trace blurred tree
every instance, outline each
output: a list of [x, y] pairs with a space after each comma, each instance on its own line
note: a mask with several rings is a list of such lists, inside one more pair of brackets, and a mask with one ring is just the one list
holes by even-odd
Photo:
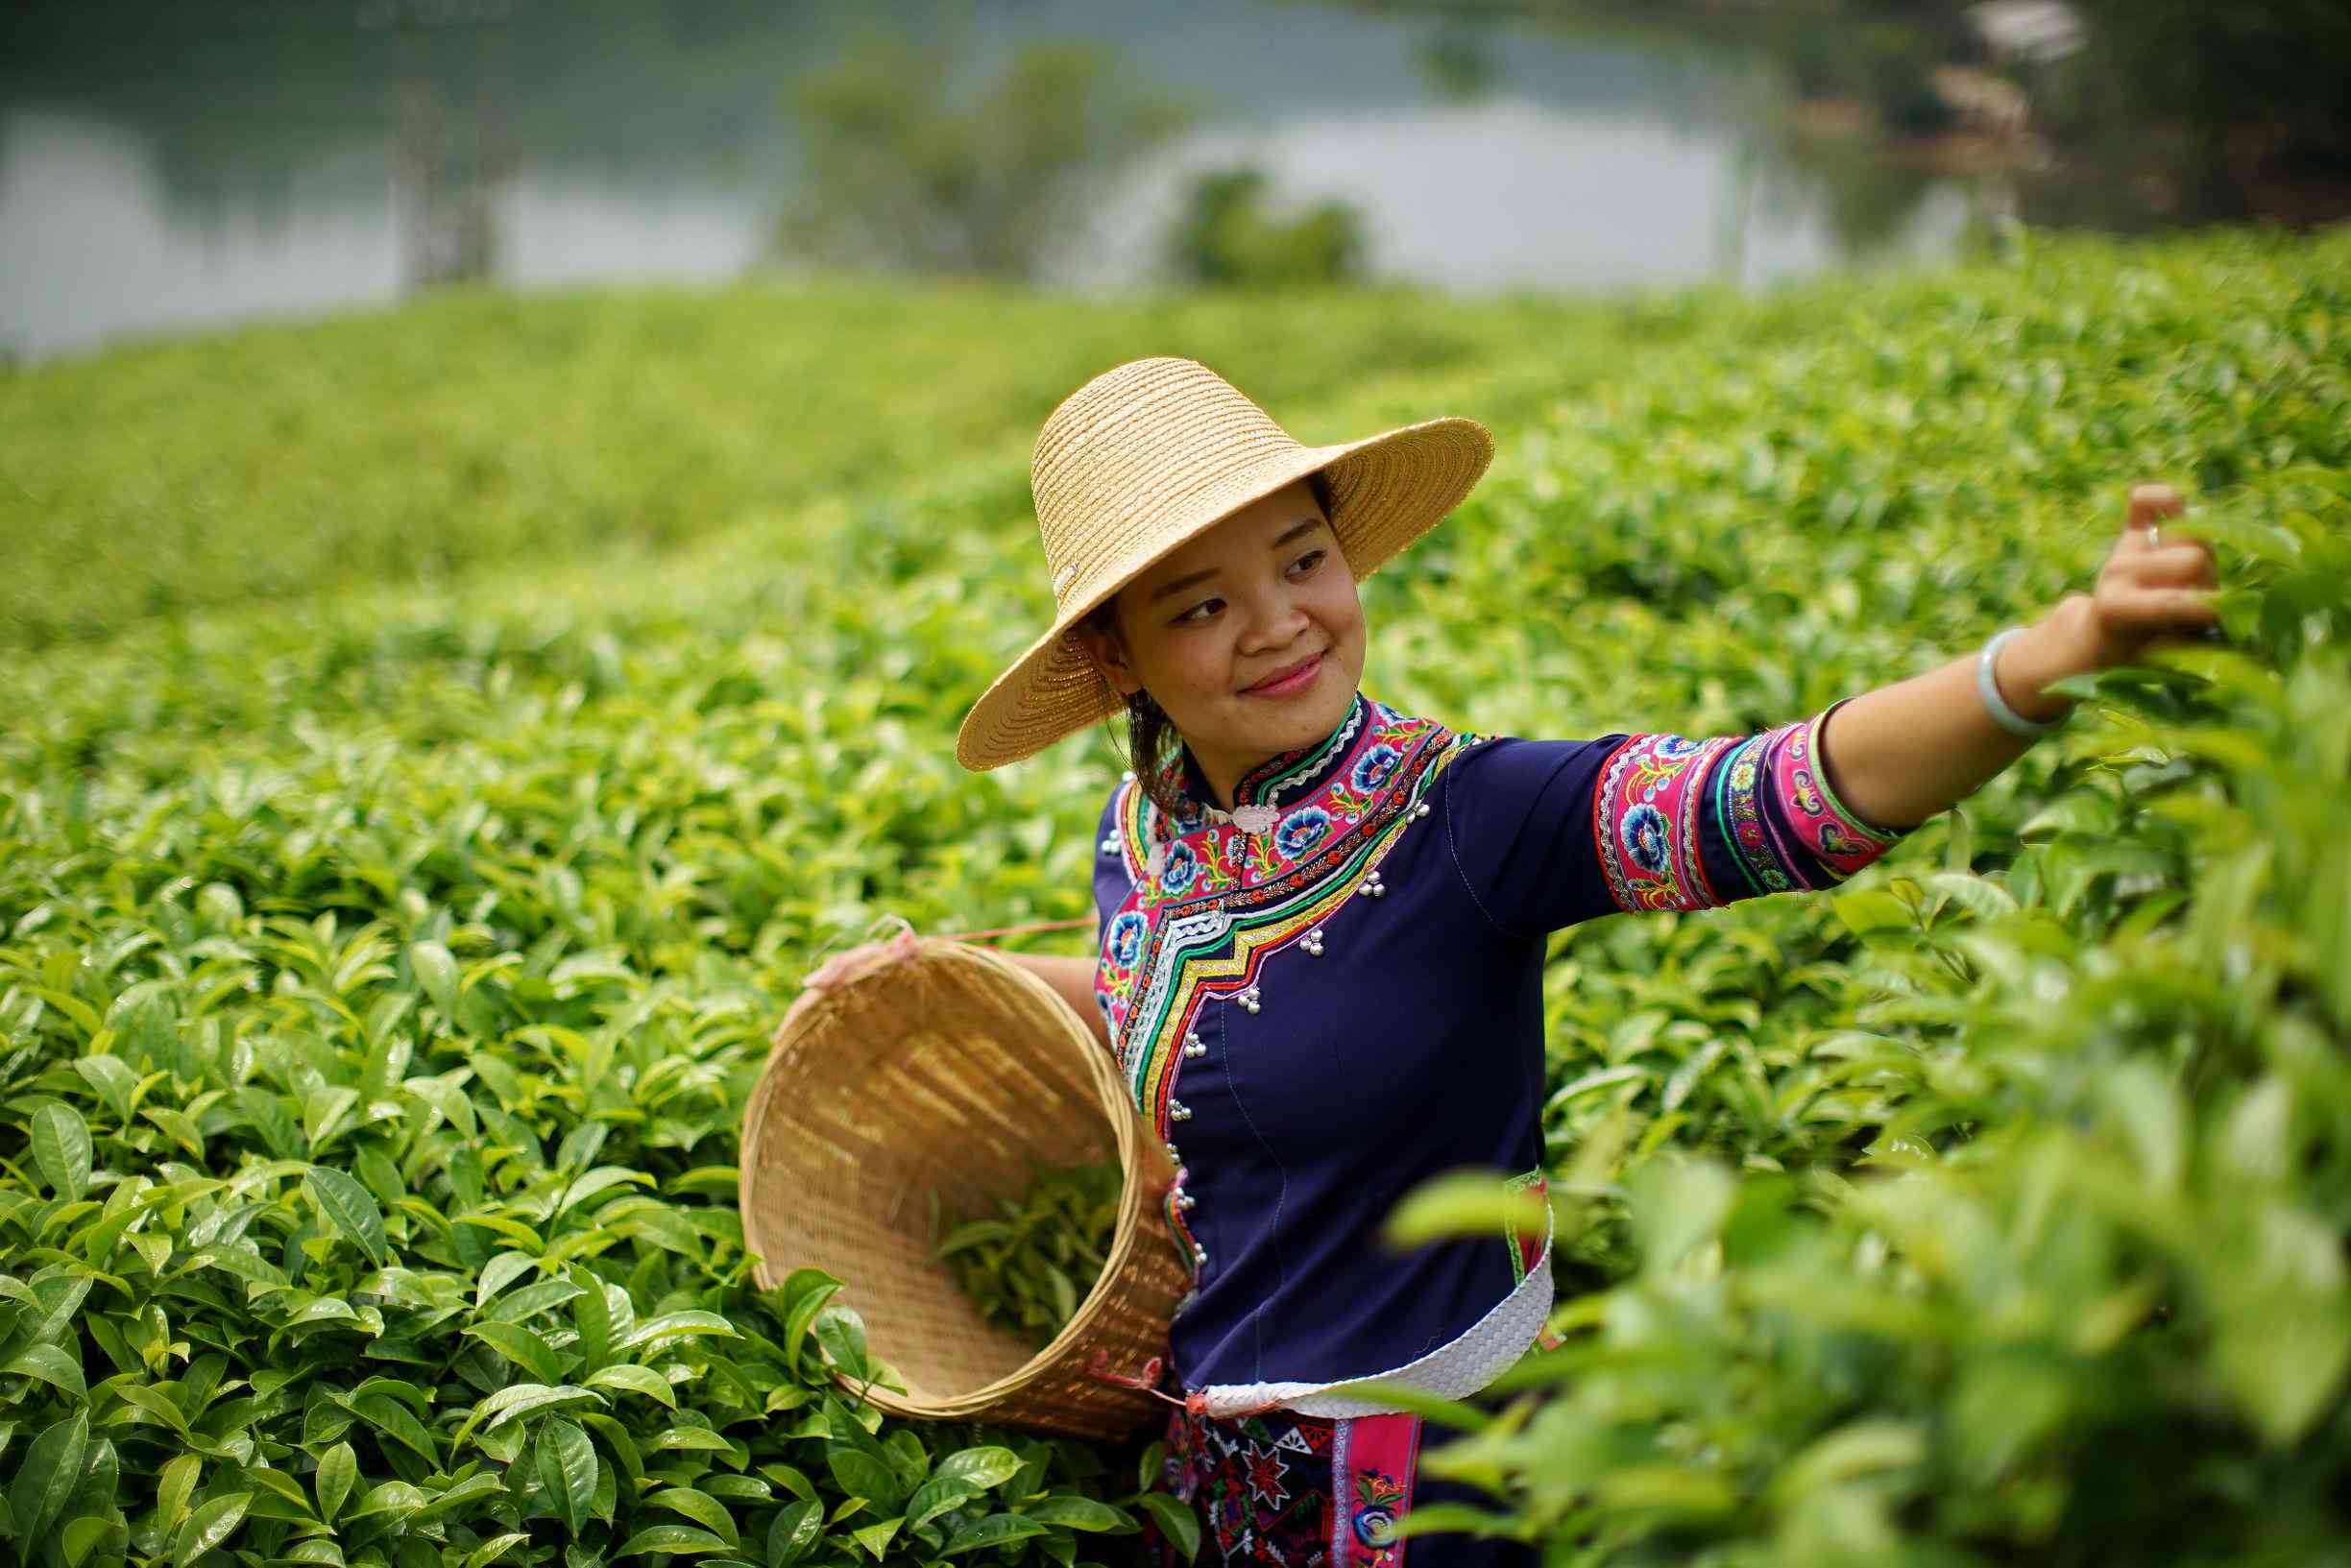
[[1948, 129], [1956, 116], [1930, 83], [1930, 71], [1947, 56], [1936, 34], [1903, 19], [1859, 20], [1844, 14], [1824, 15], [1799, 10], [1782, 16], [1774, 40], [1801, 97], [1849, 100], [1869, 105], [1882, 129], [1897, 135], [1929, 134]]
[[1498, 84], [1504, 70], [1477, 18], [1447, 18], [1417, 51], [1413, 60], [1421, 79], [1441, 101], [1457, 104], [1471, 103], [1491, 93]]
[[1198, 110], [1185, 101], [1149, 90], [1103, 51], [1079, 44], [1030, 44], [965, 106], [949, 101], [951, 49], [900, 36], [871, 36], [835, 64], [813, 72], [788, 89], [788, 103], [807, 132], [807, 162], [799, 191], [778, 223], [778, 246], [792, 257], [828, 264], [1029, 278], [1053, 244], [1083, 225], [1083, 204], [1133, 158], [1192, 122]]
[[1272, 287], [1338, 282], [1361, 277], [1365, 247], [1360, 218], [1348, 204], [1328, 201], [1287, 222], [1270, 217], [1262, 210], [1266, 175], [1250, 167], [1205, 173], [1192, 181], [1184, 213], [1170, 227], [1167, 251], [1170, 266], [1185, 280], [1214, 286]]
[[2248, 175], [2351, 177], [2351, 6], [2337, 0], [2074, 0], [2088, 25], [2088, 46], [2055, 65], [2046, 85], [2048, 105], [2060, 129], [2082, 140], [2102, 139], [2109, 148], [2163, 156], [2162, 132], [2186, 139], [2183, 205], [2192, 216], [2240, 216], [2246, 207]]

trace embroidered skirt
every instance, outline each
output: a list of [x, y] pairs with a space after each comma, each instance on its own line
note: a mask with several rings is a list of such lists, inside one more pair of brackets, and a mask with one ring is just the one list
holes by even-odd
[[[1423, 1443], [1438, 1446], [1451, 1435], [1408, 1413], [1324, 1420], [1279, 1411], [1222, 1420], [1179, 1409], [1170, 1411], [1166, 1431], [1165, 1485], [1194, 1507], [1202, 1523], [1201, 1550], [1194, 1564], [1280, 1564], [1299, 1568], [1533, 1568], [1540, 1558], [1533, 1545], [1448, 1532], [1394, 1540], [1391, 1532], [1417, 1506], [1444, 1500], [1493, 1510], [1495, 1500], [1474, 1487], [1419, 1474]], [[1179, 1568], [1184, 1561], [1146, 1517], [1143, 1560], [1159, 1568]]]

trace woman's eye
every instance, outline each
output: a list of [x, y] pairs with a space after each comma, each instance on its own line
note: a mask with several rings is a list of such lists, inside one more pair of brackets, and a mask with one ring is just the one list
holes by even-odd
[[[1170, 624], [1199, 623], [1208, 617], [1200, 613], [1221, 605], [1223, 601], [1218, 598], [1210, 598], [1175, 616]], [[1324, 548], [1318, 547], [1307, 552], [1291, 565], [1301, 576], [1319, 567], [1327, 552]]]

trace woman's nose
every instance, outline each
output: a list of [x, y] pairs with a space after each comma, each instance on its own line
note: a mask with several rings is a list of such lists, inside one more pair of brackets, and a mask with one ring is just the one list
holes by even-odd
[[1278, 651], [1295, 643], [1307, 625], [1309, 618], [1302, 604], [1285, 592], [1277, 592], [1253, 607], [1248, 626], [1249, 636], [1247, 645], [1251, 652]]

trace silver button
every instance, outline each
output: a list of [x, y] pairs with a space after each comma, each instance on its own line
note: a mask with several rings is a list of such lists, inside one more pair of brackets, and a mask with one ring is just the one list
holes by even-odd
[[1189, 1120], [1192, 1115], [1191, 1110], [1180, 1102], [1172, 1100], [1170, 1107], [1172, 1119], [1179, 1122]]

